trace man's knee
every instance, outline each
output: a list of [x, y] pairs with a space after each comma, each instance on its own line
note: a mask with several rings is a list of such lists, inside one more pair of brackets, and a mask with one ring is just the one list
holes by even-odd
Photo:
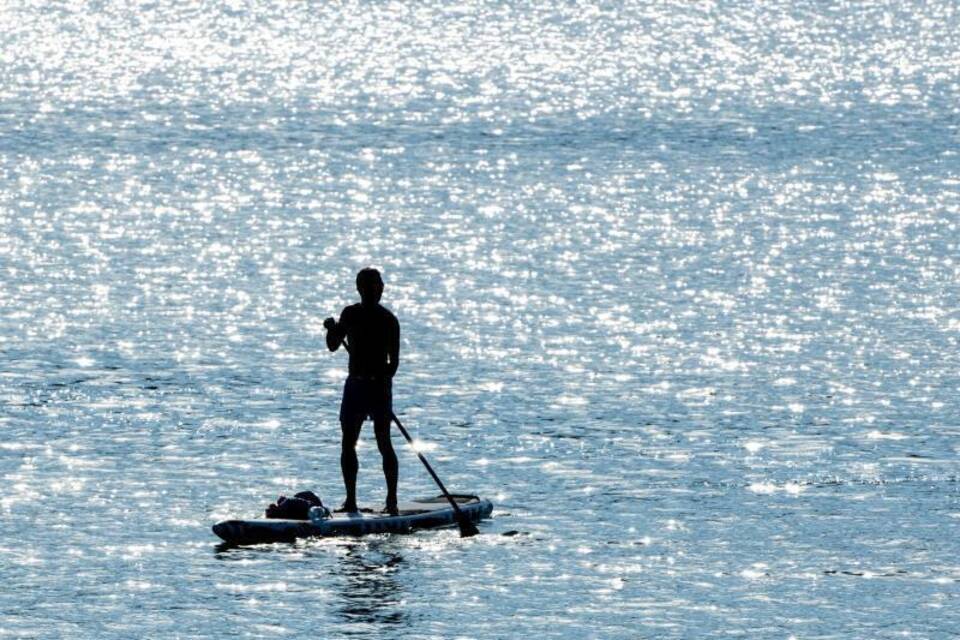
[[393, 449], [390, 432], [390, 425], [389, 421], [375, 423], [375, 433], [378, 447], [381, 453], [392, 452]]
[[341, 421], [342, 445], [344, 449], [354, 449], [358, 441], [362, 424], [362, 421]]

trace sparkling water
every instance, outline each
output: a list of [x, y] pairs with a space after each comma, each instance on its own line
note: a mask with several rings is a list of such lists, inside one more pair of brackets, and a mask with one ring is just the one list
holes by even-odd
[[[953, 2], [328, 2], [11, 2], [0, 9], [0, 637], [31, 638], [518, 638], [953, 638], [959, 634], [960, 402], [960, 10]], [[232, 549], [219, 548], [209, 526], [221, 519], [256, 516], [279, 494], [311, 489], [335, 506], [342, 498], [337, 414], [346, 358], [325, 348], [322, 321], [356, 300], [353, 275], [367, 264], [383, 270], [386, 303], [402, 322], [401, 366], [394, 387], [395, 408], [451, 490], [488, 496], [497, 509], [475, 538], [459, 539], [456, 530]], [[379, 507], [385, 490], [371, 430], [365, 426], [360, 451], [360, 502]], [[438, 493], [398, 435], [402, 499]]]

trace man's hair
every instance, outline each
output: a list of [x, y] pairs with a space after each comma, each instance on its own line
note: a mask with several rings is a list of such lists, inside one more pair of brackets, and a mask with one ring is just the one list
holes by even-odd
[[382, 285], [383, 283], [380, 272], [374, 268], [368, 267], [360, 270], [356, 277], [356, 283], [359, 288], [362, 282], [371, 281]]

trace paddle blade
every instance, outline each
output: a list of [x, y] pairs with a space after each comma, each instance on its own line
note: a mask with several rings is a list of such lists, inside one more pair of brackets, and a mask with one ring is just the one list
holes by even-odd
[[458, 519], [458, 523], [460, 531], [460, 535], [462, 538], [471, 537], [478, 534], [480, 532], [473, 523], [465, 516], [461, 514], [461, 515]]

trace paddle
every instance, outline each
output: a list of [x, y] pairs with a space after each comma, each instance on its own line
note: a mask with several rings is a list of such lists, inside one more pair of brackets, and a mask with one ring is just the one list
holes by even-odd
[[470, 537], [479, 533], [478, 529], [460, 509], [456, 501], [447, 490], [444, 485], [422, 453], [417, 449], [412, 438], [395, 414], [391, 411], [391, 417], [407, 441], [416, 453], [419, 458], [454, 510], [456, 520], [460, 530], [461, 537]]

